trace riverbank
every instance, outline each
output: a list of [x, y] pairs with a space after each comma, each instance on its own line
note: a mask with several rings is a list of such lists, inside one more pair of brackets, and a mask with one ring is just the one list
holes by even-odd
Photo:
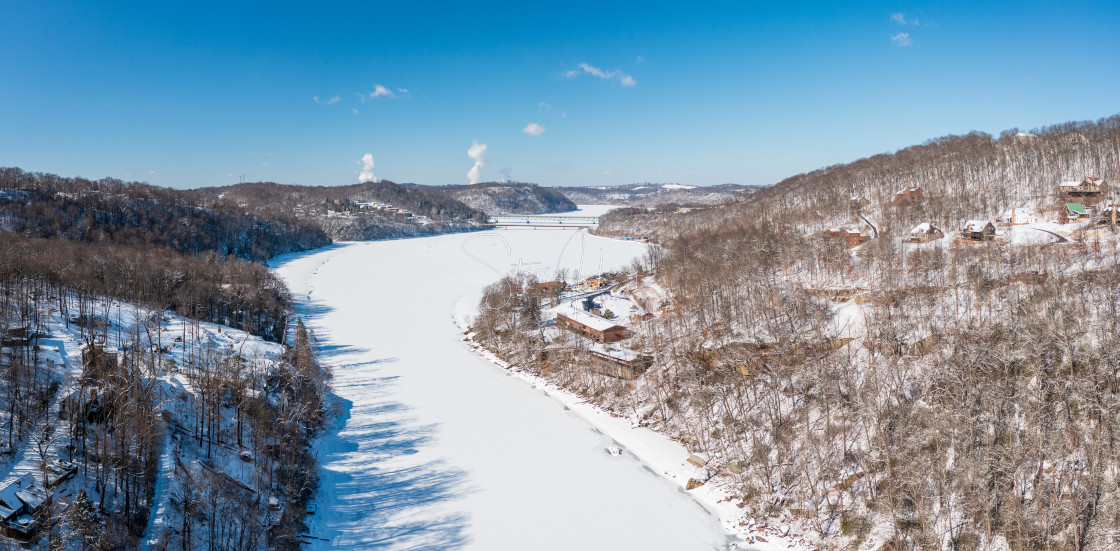
[[589, 423], [583, 414], [541, 388], [535, 388], [463, 347], [461, 330], [447, 319], [464, 297], [478, 292], [514, 265], [547, 272], [562, 268], [583, 273], [623, 266], [645, 251], [642, 245], [596, 238], [583, 232], [521, 230], [337, 245], [325, 250], [277, 259], [272, 266], [294, 292], [300, 315], [319, 340], [322, 360], [334, 370], [333, 391], [339, 397], [338, 430], [323, 437], [318, 448], [324, 476], [319, 511], [311, 523], [311, 549], [402, 549], [422, 547], [448, 549], [727, 549], [727, 534], [713, 514], [632, 454], [612, 455], [608, 449], [622, 442]]

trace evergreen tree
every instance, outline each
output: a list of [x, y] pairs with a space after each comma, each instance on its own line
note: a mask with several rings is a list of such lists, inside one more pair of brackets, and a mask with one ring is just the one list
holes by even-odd
[[66, 521], [67, 537], [72, 539], [76, 538], [80, 542], [82, 550], [96, 549], [99, 541], [103, 521], [83, 488], [77, 493], [67, 514]]

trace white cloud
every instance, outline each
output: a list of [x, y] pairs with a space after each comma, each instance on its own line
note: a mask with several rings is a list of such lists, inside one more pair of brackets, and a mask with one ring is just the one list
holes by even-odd
[[918, 25], [919, 21], [917, 18], [911, 19], [907, 19], [903, 13], [895, 13], [890, 16], [890, 21], [891, 21], [904, 26], [909, 25]]
[[337, 95], [323, 101], [319, 96], [314, 96], [313, 99], [315, 103], [328, 104], [333, 104], [338, 102], [342, 99]]
[[353, 108], [352, 111], [353, 114], [358, 114], [359, 112], [359, 110], [357, 108]]
[[375, 84], [374, 91], [363, 97], [363, 100], [367, 99], [371, 100], [375, 99], [379, 97], [396, 98], [397, 96], [390, 90], [384, 86], [380, 84]]
[[903, 47], [910, 46], [912, 43], [909, 33], [901, 32], [890, 36], [892, 42], [898, 46]]
[[545, 127], [539, 124], [535, 123], [530, 123], [522, 130], [525, 134], [536, 137], [542, 135], [546, 131]]
[[637, 56], [635, 60], [639, 63], [645, 62], [643, 61], [645, 60], [643, 56]]
[[582, 74], [589, 74], [604, 79], [608, 80], [617, 78], [624, 87], [631, 87], [637, 84], [635, 79], [631, 76], [618, 70], [610, 71], [605, 71], [600, 68], [592, 66], [587, 63], [580, 63], [577, 69], [569, 70], [564, 73], [569, 78], [574, 78]]
[[361, 167], [359, 177], [359, 182], [362, 183], [370, 181], [376, 181], [373, 171], [374, 165], [374, 160], [371, 153], [367, 153], [361, 157], [360, 163]]
[[408, 89], [404, 88], [398, 88], [398, 92], [402, 94], [408, 94], [410, 93]]
[[486, 162], [485, 154], [488, 146], [485, 143], [479, 144], [476, 139], [468, 151], [468, 156], [474, 160], [474, 164], [467, 174], [468, 180], [470, 184], [477, 184], [480, 178], [482, 168]]

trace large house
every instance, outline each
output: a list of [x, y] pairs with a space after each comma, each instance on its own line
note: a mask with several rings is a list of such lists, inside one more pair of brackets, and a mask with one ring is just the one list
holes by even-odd
[[1070, 181], [1059, 183], [1059, 190], [1065, 195], [1073, 197], [1077, 196], [1088, 197], [1093, 197], [1100, 196], [1107, 191], [1107, 183], [1097, 177], [1088, 177], [1081, 181]]
[[556, 325], [561, 328], [583, 336], [604, 344], [620, 341], [627, 338], [627, 329], [606, 319], [569, 306], [562, 306], [556, 310]]
[[979, 241], [986, 241], [995, 237], [996, 231], [995, 225], [991, 222], [986, 220], [969, 220], [962, 229], [962, 236], [968, 239]]
[[34, 515], [48, 498], [48, 492], [37, 483], [33, 474], [28, 473], [16, 478], [8, 479], [0, 488], [0, 519], [7, 534], [14, 536], [28, 536], [34, 528], [36, 523]]
[[906, 241], [912, 243], [922, 243], [940, 239], [944, 237], [943, 231], [930, 223], [922, 223], [915, 227], [910, 231], [909, 236]]
[[596, 367], [596, 371], [602, 374], [623, 379], [631, 380], [639, 376], [647, 370], [653, 363], [653, 357], [647, 354], [642, 354], [617, 345], [605, 344], [595, 344], [590, 347], [589, 353], [592, 357], [604, 362]]
[[892, 200], [892, 204], [907, 205], [911, 204], [925, 197], [923, 188], [916, 186], [912, 187], [908, 187], [896, 192]]
[[827, 236], [835, 238], [842, 238], [848, 248], [853, 248], [870, 240], [871, 237], [863, 234], [860, 230], [852, 228], [846, 229], [839, 229], [833, 228], [825, 232]]

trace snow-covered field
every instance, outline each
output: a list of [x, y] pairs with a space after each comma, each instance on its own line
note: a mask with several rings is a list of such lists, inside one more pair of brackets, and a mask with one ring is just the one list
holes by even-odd
[[[645, 429], [633, 430], [622, 419], [612, 419], [570, 399], [558, 399], [530, 380], [512, 375], [469, 349], [455, 319], [469, 316], [483, 289], [513, 267], [549, 276], [560, 266], [588, 275], [627, 263], [644, 252], [644, 245], [597, 238], [576, 230], [518, 230], [346, 244], [278, 259], [272, 263], [300, 301], [301, 315], [320, 341], [323, 361], [333, 368], [340, 427], [320, 442], [323, 476], [319, 512], [310, 520], [314, 548], [361, 549], [608, 549], [677, 550], [726, 548], [728, 538], [717, 517], [661, 473], [683, 464], [688, 455], [682, 447]], [[621, 456], [608, 450], [622, 447]]]

